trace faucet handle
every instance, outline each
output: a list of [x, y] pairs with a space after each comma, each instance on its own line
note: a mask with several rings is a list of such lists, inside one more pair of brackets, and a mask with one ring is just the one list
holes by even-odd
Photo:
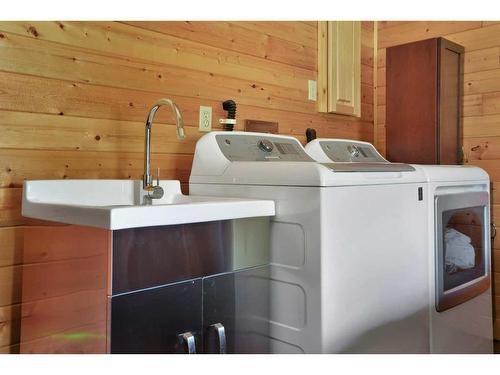
[[164, 190], [163, 189], [160, 185], [160, 169], [159, 167], [157, 168], [156, 185], [152, 185], [148, 186], [148, 190], [147, 188], [148, 193], [147, 195], [150, 200], [153, 199], [160, 199], [162, 198], [164, 194]]

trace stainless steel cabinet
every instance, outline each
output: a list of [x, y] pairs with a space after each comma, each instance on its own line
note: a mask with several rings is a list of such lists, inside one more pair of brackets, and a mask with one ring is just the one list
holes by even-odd
[[201, 352], [202, 310], [202, 289], [201, 280], [199, 279], [153, 289], [117, 296], [111, 298], [111, 353], [180, 353], [187, 352], [187, 337], [181, 338], [180, 334], [192, 334], [195, 347], [192, 351]]
[[269, 267], [264, 266], [251, 269], [200, 278], [141, 291], [123, 294], [111, 298], [111, 336], [110, 349], [111, 353], [185, 353], [189, 354], [202, 353], [220, 354], [227, 353], [269, 353], [269, 289], [267, 285], [269, 277]]
[[112, 294], [109, 298], [110, 314], [109, 328], [110, 332], [109, 352], [117, 353], [269, 353], [269, 266], [268, 219], [257, 218], [163, 227], [139, 228], [115, 231], [113, 235], [113, 273]]
[[[269, 287], [270, 269], [268, 265], [245, 270], [203, 278], [203, 329], [204, 352], [209, 353], [219, 353], [223, 352], [245, 354], [270, 352], [269, 323], [270, 312], [269, 308], [270, 304]], [[221, 325], [224, 331], [225, 351], [221, 350]]]

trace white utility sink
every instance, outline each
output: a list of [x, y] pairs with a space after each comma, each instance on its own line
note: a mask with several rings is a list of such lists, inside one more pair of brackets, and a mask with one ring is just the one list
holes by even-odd
[[139, 227], [170, 225], [275, 215], [275, 206], [273, 200], [258, 200], [182, 195], [180, 187], [180, 182], [176, 180], [160, 180], [160, 185], [164, 190], [164, 196], [160, 199], [154, 199], [151, 204], [145, 204], [143, 198], [142, 181], [138, 180], [37, 180], [24, 182], [22, 214], [26, 217], [71, 224], [90, 226], [112, 230]]

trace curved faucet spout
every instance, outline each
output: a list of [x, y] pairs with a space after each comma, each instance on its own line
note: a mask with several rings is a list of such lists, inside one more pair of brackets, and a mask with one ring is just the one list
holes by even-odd
[[160, 106], [167, 105], [171, 108], [175, 116], [177, 135], [178, 139], [184, 139], [185, 137], [183, 117], [177, 105], [170, 99], [166, 98], [163, 98], [155, 102], [149, 113], [146, 121], [145, 134], [145, 145], [144, 166], [143, 185], [143, 189], [150, 191], [153, 190], [151, 170], [151, 127], [156, 113]]
[[169, 105], [174, 113], [176, 122], [177, 134], [178, 139], [184, 139], [185, 137], [183, 117], [177, 105], [170, 99], [166, 98], [162, 98], [155, 102], [148, 115], [146, 123], [147, 128], [151, 129], [152, 123], [155, 115], [160, 106], [165, 105]]

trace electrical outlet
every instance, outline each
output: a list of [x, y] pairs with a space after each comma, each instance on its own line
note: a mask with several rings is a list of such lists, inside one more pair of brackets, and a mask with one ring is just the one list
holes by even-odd
[[208, 106], [200, 106], [199, 115], [199, 131], [202, 132], [210, 132], [212, 129], [212, 107]]
[[308, 100], [312, 101], [316, 101], [317, 99], [317, 84], [315, 80], [308, 80]]

